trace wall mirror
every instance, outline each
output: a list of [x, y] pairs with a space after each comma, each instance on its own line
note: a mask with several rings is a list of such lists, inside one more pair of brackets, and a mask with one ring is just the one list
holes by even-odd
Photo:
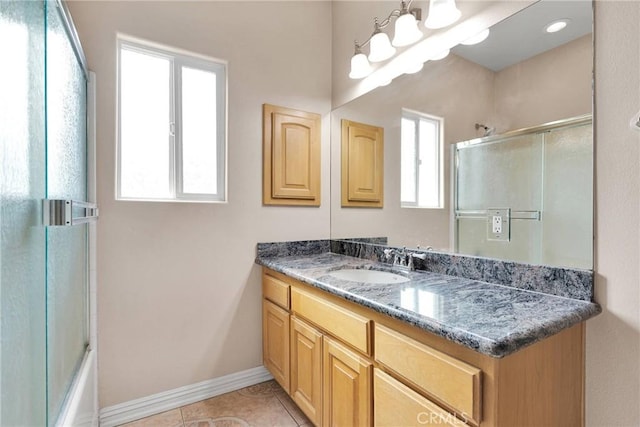
[[[336, 239], [387, 237], [389, 245], [423, 248], [539, 264], [592, 269], [593, 227], [593, 143], [591, 118], [593, 69], [592, 1], [559, 1], [541, 0], [491, 27], [489, 37], [478, 45], [454, 47], [446, 58], [425, 63], [421, 72], [403, 75], [333, 110], [331, 116], [331, 238]], [[341, 205], [341, 148], [343, 119], [384, 129], [384, 199], [381, 207], [349, 207]], [[546, 26], [564, 19], [568, 24], [562, 31], [547, 33]]]

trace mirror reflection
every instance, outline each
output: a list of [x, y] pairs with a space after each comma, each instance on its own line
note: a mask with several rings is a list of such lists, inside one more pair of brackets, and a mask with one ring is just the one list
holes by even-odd
[[[493, 26], [488, 37], [477, 45], [455, 47], [445, 59], [429, 61], [416, 74], [406, 74], [334, 110], [331, 119], [332, 163], [331, 237], [335, 239], [386, 237], [389, 245], [426, 248], [547, 265], [592, 269], [592, 201], [593, 147], [591, 118], [593, 54], [592, 32], [592, 6], [590, 1], [556, 1], [542, 0]], [[367, 203], [367, 182], [374, 190], [376, 180], [382, 181], [377, 203]], [[563, 20], [568, 24], [561, 31], [547, 33], [547, 25]], [[382, 153], [383, 162], [376, 163], [376, 149]], [[351, 197], [361, 197], [358, 203], [344, 203]]]

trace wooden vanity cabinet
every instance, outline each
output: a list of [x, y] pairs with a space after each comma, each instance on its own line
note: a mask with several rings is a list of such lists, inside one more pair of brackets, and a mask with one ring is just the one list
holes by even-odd
[[384, 372], [376, 368], [374, 374], [374, 426], [379, 427], [418, 426], [465, 427], [465, 423], [426, 398]]
[[289, 310], [290, 302], [290, 285], [289, 280], [286, 276], [275, 273], [269, 273], [265, 271], [262, 276], [263, 312], [262, 318], [263, 340], [263, 364], [272, 374], [285, 391], [289, 392], [290, 386], [290, 318]]
[[324, 397], [323, 401], [324, 409], [324, 419], [323, 426], [371, 426], [372, 386], [372, 363], [340, 343], [336, 340], [326, 337], [324, 341], [324, 370], [323, 379]]
[[263, 359], [265, 367], [271, 372], [275, 379], [282, 387], [285, 391], [289, 392], [290, 368], [290, 348], [289, 329], [290, 325], [288, 312], [265, 299], [263, 302]]
[[495, 427], [584, 426], [584, 324], [580, 323], [503, 358], [495, 358], [472, 350], [420, 329], [267, 269], [263, 271], [264, 312], [263, 319], [264, 364], [302, 410], [316, 426], [448, 426]]
[[293, 400], [316, 426], [321, 425], [322, 417], [322, 362], [323, 354], [322, 349], [323, 337], [320, 331], [298, 318], [292, 315], [291, 320], [290, 373], [291, 371], [290, 394]]

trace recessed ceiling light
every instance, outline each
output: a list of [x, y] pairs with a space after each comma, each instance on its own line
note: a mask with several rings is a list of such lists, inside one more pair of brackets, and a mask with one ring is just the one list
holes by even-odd
[[568, 19], [563, 19], [552, 22], [545, 27], [545, 32], [550, 33], [554, 33], [560, 31], [566, 27], [569, 24], [570, 20]]

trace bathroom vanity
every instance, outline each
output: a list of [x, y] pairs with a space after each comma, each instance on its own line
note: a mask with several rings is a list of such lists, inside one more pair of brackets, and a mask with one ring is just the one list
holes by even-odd
[[[351, 245], [319, 240], [312, 244], [259, 248], [257, 262], [262, 265], [263, 317], [263, 364], [316, 426], [409, 426], [413, 425], [482, 426], [580, 426], [584, 424], [584, 321], [600, 312], [600, 307], [589, 299], [571, 298], [421, 269], [440, 257], [458, 257], [447, 261], [449, 270], [455, 265], [492, 263], [494, 272], [500, 272], [499, 261], [426, 252], [427, 259], [416, 258], [416, 271], [400, 270], [387, 263], [383, 245], [355, 244], [359, 257], [345, 255]], [[376, 282], [376, 270], [400, 277], [402, 283], [392, 283], [388, 277], [378, 283], [361, 282], [335, 272], [350, 270], [370, 270]], [[569, 280], [574, 289], [585, 281], [574, 279], [587, 271], [556, 269], [552, 277], [544, 270], [548, 281]], [[509, 263], [507, 270], [532, 269], [523, 281], [535, 282], [536, 267]]]

